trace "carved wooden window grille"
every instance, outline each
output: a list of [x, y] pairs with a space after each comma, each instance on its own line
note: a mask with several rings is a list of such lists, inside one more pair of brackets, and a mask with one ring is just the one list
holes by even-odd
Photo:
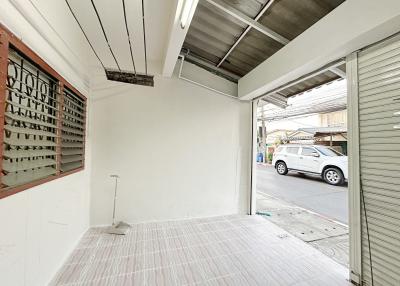
[[7, 30], [0, 25], [0, 120], [0, 140], [2, 144], [0, 151], [1, 170], [0, 177], [1, 184], [0, 193], [1, 198], [54, 179], [63, 176], [82, 170], [84, 166], [86, 103], [86, 99], [74, 88], [40, 58]]

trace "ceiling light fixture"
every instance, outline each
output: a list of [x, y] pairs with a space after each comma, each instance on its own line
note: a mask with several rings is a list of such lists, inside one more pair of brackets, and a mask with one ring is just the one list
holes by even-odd
[[183, 8], [182, 11], [180, 19], [180, 24], [182, 29], [184, 29], [185, 28], [190, 16], [190, 12], [193, 6], [194, 0], [184, 0]]

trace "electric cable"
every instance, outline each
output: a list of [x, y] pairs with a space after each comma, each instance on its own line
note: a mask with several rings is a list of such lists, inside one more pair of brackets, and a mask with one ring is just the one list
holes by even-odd
[[95, 5], [93, 0], [91, 0], [92, 5], [94, 9], [98, 20], [102, 30], [103, 34], [108, 46], [111, 53], [117, 66], [119, 71], [121, 71], [121, 69], [119, 65], [115, 55], [112, 49], [109, 41], [105, 31], [104, 27], [97, 9]]
[[66, 3], [70, 11], [74, 18], [81, 30], [87, 41], [93, 52], [99, 61], [104, 70], [105, 68], [105, 67], [103, 63], [95, 50], [89, 39], [82, 26], [78, 20], [69, 3], [68, 0], [65, 0]]
[[124, 16], [126, 30], [129, 44], [131, 58], [135, 75], [136, 75], [136, 69], [133, 54], [131, 41], [128, 26], [126, 13], [125, 0], [122, 0]]
[[146, 76], [148, 74], [147, 65], [147, 57], [146, 40], [145, 23], [145, 19], [144, 4], [144, 0], [142, 0], [142, 24], [143, 28], [144, 42], [144, 49], [145, 65], [145, 72]]

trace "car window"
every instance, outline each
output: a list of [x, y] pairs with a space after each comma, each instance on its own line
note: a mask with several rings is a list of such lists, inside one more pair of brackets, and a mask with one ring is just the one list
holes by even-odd
[[318, 152], [313, 148], [309, 147], [303, 147], [302, 150], [301, 154], [305, 156], [312, 156], [314, 154]]
[[299, 148], [300, 147], [287, 147], [287, 153], [294, 154], [298, 154]]
[[338, 152], [333, 149], [327, 147], [323, 147], [319, 146], [315, 148], [321, 153], [326, 156], [334, 157], [339, 156], [344, 156], [344, 155]]

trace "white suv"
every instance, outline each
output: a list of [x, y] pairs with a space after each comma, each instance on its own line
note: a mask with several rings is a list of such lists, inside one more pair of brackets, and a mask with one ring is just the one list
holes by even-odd
[[344, 183], [344, 181], [348, 179], [348, 157], [326, 146], [316, 145], [299, 145], [291, 144], [289, 145], [282, 145], [278, 147], [274, 154], [272, 163], [280, 175], [286, 175], [290, 171], [294, 171], [302, 173], [320, 174], [327, 184], [336, 185], [340, 185]]

